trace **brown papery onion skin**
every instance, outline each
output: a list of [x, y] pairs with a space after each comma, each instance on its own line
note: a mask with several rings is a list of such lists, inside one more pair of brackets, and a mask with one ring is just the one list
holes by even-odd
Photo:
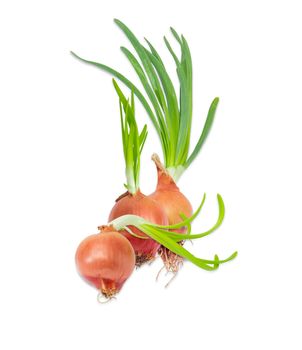
[[95, 286], [105, 297], [110, 298], [120, 291], [124, 283], [131, 274], [135, 266], [135, 253], [129, 241], [122, 235], [111, 227], [106, 227], [103, 232], [89, 236], [81, 242], [77, 249], [75, 258], [78, 271], [83, 278]]
[[[169, 225], [173, 225], [183, 221], [180, 214], [183, 214], [187, 217], [192, 216], [193, 212], [192, 206], [190, 202], [183, 193], [181, 193], [173, 178], [169, 174], [160, 161], [157, 155], [153, 155], [152, 159], [155, 163], [157, 170], [158, 180], [156, 190], [149, 197], [157, 202], [164, 210], [168, 218]], [[184, 259], [162, 246], [159, 248], [159, 253], [168, 271], [177, 272]], [[171, 231], [182, 234], [187, 233], [187, 227], [181, 227], [183, 228], [171, 230]], [[183, 244], [183, 241], [178, 243]]]
[[[109, 222], [123, 215], [136, 215], [141, 217], [152, 223], [163, 225], [168, 225], [168, 219], [164, 211], [158, 203], [154, 200], [138, 191], [137, 193], [133, 194], [127, 192], [118, 198], [109, 216]], [[160, 246], [159, 243], [149, 238], [143, 232], [132, 226], [128, 227], [137, 235], [148, 239], [137, 238], [124, 230], [120, 232], [129, 240], [133, 247], [136, 255], [136, 265], [140, 266], [144, 263], [154, 259]]]

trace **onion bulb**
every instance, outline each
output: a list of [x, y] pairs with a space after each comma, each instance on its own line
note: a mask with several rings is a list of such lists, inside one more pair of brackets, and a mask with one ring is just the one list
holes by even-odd
[[80, 244], [77, 249], [75, 258], [78, 271], [85, 280], [92, 284], [107, 298], [112, 298], [115, 294], [119, 292], [125, 282], [131, 274], [135, 266], [135, 256], [133, 248], [127, 239], [113, 228], [107, 227], [102, 233], [91, 235], [84, 239]]
[[[139, 190], [134, 194], [127, 192], [118, 198], [109, 216], [109, 222], [121, 216], [130, 214], [139, 216], [145, 219], [151, 223], [162, 225], [168, 225], [168, 219], [162, 207], [153, 199], [143, 194]], [[154, 259], [159, 248], [160, 248], [160, 244], [154, 240], [150, 238], [137, 228], [130, 226], [130, 230], [135, 234], [143, 238], [139, 238], [134, 236], [125, 230], [121, 231], [121, 232], [131, 243], [134, 249], [136, 257], [136, 265], [139, 266], [146, 262], [150, 261]]]

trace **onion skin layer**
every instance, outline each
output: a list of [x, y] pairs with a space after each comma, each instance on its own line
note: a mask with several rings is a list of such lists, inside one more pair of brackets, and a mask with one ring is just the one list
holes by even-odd
[[[157, 202], [164, 210], [168, 218], [169, 225], [173, 225], [183, 221], [183, 220], [179, 214], [183, 214], [188, 217], [192, 216], [193, 210], [191, 204], [184, 194], [181, 193], [178, 187], [171, 176], [170, 176], [157, 157], [153, 156], [157, 169], [158, 180], [156, 190], [149, 197]], [[185, 227], [180, 229], [180, 233], [184, 233], [186, 229]], [[178, 233], [178, 230], [174, 231]]]
[[[139, 191], [133, 195], [128, 192], [118, 198], [109, 216], [109, 222], [123, 215], [129, 215], [127, 214], [137, 215], [152, 223], [163, 225], [168, 225], [168, 220], [164, 211], [158, 203], [148, 196], [146, 196]], [[134, 236], [124, 230], [120, 232], [129, 240], [133, 247], [136, 255], [136, 265], [139, 266], [146, 262], [154, 259], [160, 246], [159, 243], [151, 239], [141, 231], [131, 225], [129, 228], [137, 235], [148, 239], [141, 239]]]
[[[169, 225], [173, 225], [183, 221], [180, 215], [182, 212], [187, 218], [191, 216], [193, 212], [192, 207], [189, 201], [179, 190], [179, 189], [174, 182], [174, 185], [170, 184], [168, 188], [157, 188], [155, 192], [148, 196], [153, 199], [162, 206], [168, 218]], [[186, 231], [186, 227], [182, 228], [174, 231], [176, 232], [183, 233], [187, 232]], [[173, 181], [172, 177], [170, 181]], [[162, 187], [161, 183], [159, 187]]]
[[[155, 154], [152, 158], [156, 164], [158, 179], [156, 190], [149, 197], [157, 202], [164, 210], [168, 218], [169, 225], [173, 225], [183, 221], [180, 214], [183, 214], [187, 217], [192, 216], [193, 212], [192, 206], [188, 199], [181, 192], [173, 179], [161, 163], [158, 157]], [[168, 271], [177, 272], [184, 259], [163, 246], [162, 245], [159, 250], [159, 253]], [[186, 227], [181, 227], [183, 228], [170, 230], [177, 233], [184, 234], [188, 231]], [[179, 244], [183, 244], [183, 242], [179, 242]]]
[[97, 289], [101, 291], [103, 295], [109, 298], [119, 292], [123, 285], [134, 269], [135, 265], [135, 253], [130, 243], [124, 236], [110, 228], [106, 228], [102, 233], [91, 235], [84, 239], [80, 244], [77, 249], [75, 258], [77, 269], [81, 276], [87, 281], [94, 285]]

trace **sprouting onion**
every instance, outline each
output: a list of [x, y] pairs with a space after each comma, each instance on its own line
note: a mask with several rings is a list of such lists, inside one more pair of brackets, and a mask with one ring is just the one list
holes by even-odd
[[203, 145], [207, 137], [212, 125], [219, 100], [217, 97], [212, 102], [208, 111], [207, 118], [202, 131], [200, 137], [191, 153], [189, 154], [192, 119], [192, 112], [193, 88], [192, 79], [193, 75], [192, 66], [192, 61], [189, 46], [184, 36], [179, 34], [171, 27], [171, 31], [181, 50], [181, 54], [180, 58], [177, 56], [167, 38], [164, 36], [164, 41], [175, 63], [179, 83], [179, 97], [176, 92], [178, 88], [175, 88], [161, 57], [152, 44], [146, 39], [148, 48], [144, 47], [128, 27], [124, 23], [119, 20], [115, 19], [115, 22], [124, 33], [131, 43], [138, 57], [138, 58], [130, 51], [124, 47], [120, 47], [134, 69], [142, 84], [144, 93], [128, 79], [122, 74], [106, 65], [92, 61], [86, 60], [71, 52], [77, 58], [87, 63], [95, 66], [111, 74], [125, 84], [138, 98], [144, 107], [152, 122], [160, 139], [164, 158], [164, 164], [172, 178], [177, 182], [181, 175], [186, 170], [196, 157]]
[[[126, 177], [127, 181], [125, 185], [127, 192], [119, 196], [109, 215], [109, 222], [123, 215], [131, 214], [140, 216], [149, 221], [156, 224], [168, 224], [168, 219], [163, 209], [156, 201], [142, 193], [139, 186], [140, 164], [140, 157], [147, 135], [147, 129], [146, 124], [140, 133], [139, 133], [136, 121], [135, 114], [134, 94], [132, 92], [130, 102], [125, 96], [115, 81], [113, 80], [114, 87], [119, 97], [121, 126], [122, 134], [123, 148], [126, 171]], [[145, 237], [145, 234], [137, 228], [133, 228], [136, 234], [135, 236], [130, 234], [125, 229], [122, 233], [130, 242], [134, 249], [136, 257], [136, 265], [139, 266], [143, 263], [154, 259], [160, 246], [155, 240], [150, 239], [146, 240], [140, 239], [140, 237]]]
[[108, 223], [108, 226], [118, 231], [125, 230], [131, 234], [136, 235], [132, 230], [131, 227], [135, 227], [146, 234], [149, 237], [140, 237], [146, 241], [150, 238], [156, 241], [174, 253], [188, 260], [199, 267], [206, 270], [216, 270], [220, 264], [225, 263], [233, 259], [237, 256], [237, 252], [235, 252], [225, 259], [220, 260], [217, 254], [213, 259], [202, 259], [195, 256], [182, 246], [177, 243], [181, 240], [190, 240], [204, 237], [215, 231], [221, 224], [223, 220], [225, 212], [224, 202], [219, 194], [217, 196], [219, 212], [218, 218], [214, 226], [205, 232], [197, 234], [192, 234], [189, 229], [188, 233], [180, 235], [169, 230], [176, 229], [185, 226], [190, 227], [190, 223], [195, 219], [201, 210], [204, 204], [206, 196], [204, 195], [202, 202], [194, 214], [189, 218], [184, 219], [182, 222], [174, 225], [160, 225], [151, 223], [141, 217], [134, 215], [124, 215]]
[[[162, 246], [159, 252], [168, 271], [177, 272], [181, 259], [175, 259], [175, 254], [182, 258], [186, 250], [178, 243], [186, 239], [186, 231], [190, 226], [183, 226], [183, 218], [192, 215], [192, 208], [189, 200], [180, 191], [176, 184], [182, 174], [194, 160], [200, 151], [208, 135], [212, 125], [219, 100], [217, 97], [213, 100], [208, 111], [207, 117], [200, 136], [192, 152], [190, 152], [190, 145], [193, 105], [193, 78], [192, 61], [189, 47], [184, 35], [180, 35], [171, 27], [172, 35], [180, 47], [181, 53], [180, 58], [176, 55], [168, 39], [164, 37], [165, 44], [175, 63], [179, 86], [175, 87], [162, 59], [152, 44], [146, 38], [147, 48], [142, 44], [125, 24], [116, 19], [115, 22], [124, 33], [131, 43], [136, 55], [126, 48], [121, 46], [121, 50], [129, 61], [136, 73], [144, 89], [139, 88], [118, 71], [104, 64], [86, 60], [71, 52], [77, 58], [87, 63], [95, 66], [109, 73], [122, 82], [135, 94], [142, 104], [150, 118], [160, 139], [165, 164], [161, 164], [160, 160], [156, 155], [152, 158], [156, 164], [158, 175], [158, 184], [155, 192], [149, 196], [163, 208], [168, 218], [169, 225], [164, 228], [157, 227], [155, 232], [153, 227], [146, 227], [146, 223], [139, 226], [142, 232], [144, 232], [150, 237], [159, 242], [157, 234], [162, 230], [167, 234], [168, 245], [160, 238]], [[165, 257], [170, 250], [171, 256]], [[172, 229], [176, 232], [166, 231]]]

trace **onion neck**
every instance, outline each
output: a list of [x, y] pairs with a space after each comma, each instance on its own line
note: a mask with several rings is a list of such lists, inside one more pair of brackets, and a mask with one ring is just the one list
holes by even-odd
[[135, 193], [131, 193], [128, 191], [125, 192], [118, 197], [115, 201], [116, 202], [118, 202], [125, 197], [130, 196], [134, 197], [135, 196], [144, 196], [141, 192], [139, 188]]
[[171, 175], [171, 170], [173, 169], [177, 169], [171, 167], [167, 169], [161, 162], [159, 157], [156, 153], [152, 155], [152, 160], [153, 160], [155, 164], [157, 169], [158, 179], [156, 191], [167, 190], [175, 191], [179, 191], [179, 188], [177, 187], [175, 177], [176, 179], [176, 174], [174, 171], [174, 176]]

